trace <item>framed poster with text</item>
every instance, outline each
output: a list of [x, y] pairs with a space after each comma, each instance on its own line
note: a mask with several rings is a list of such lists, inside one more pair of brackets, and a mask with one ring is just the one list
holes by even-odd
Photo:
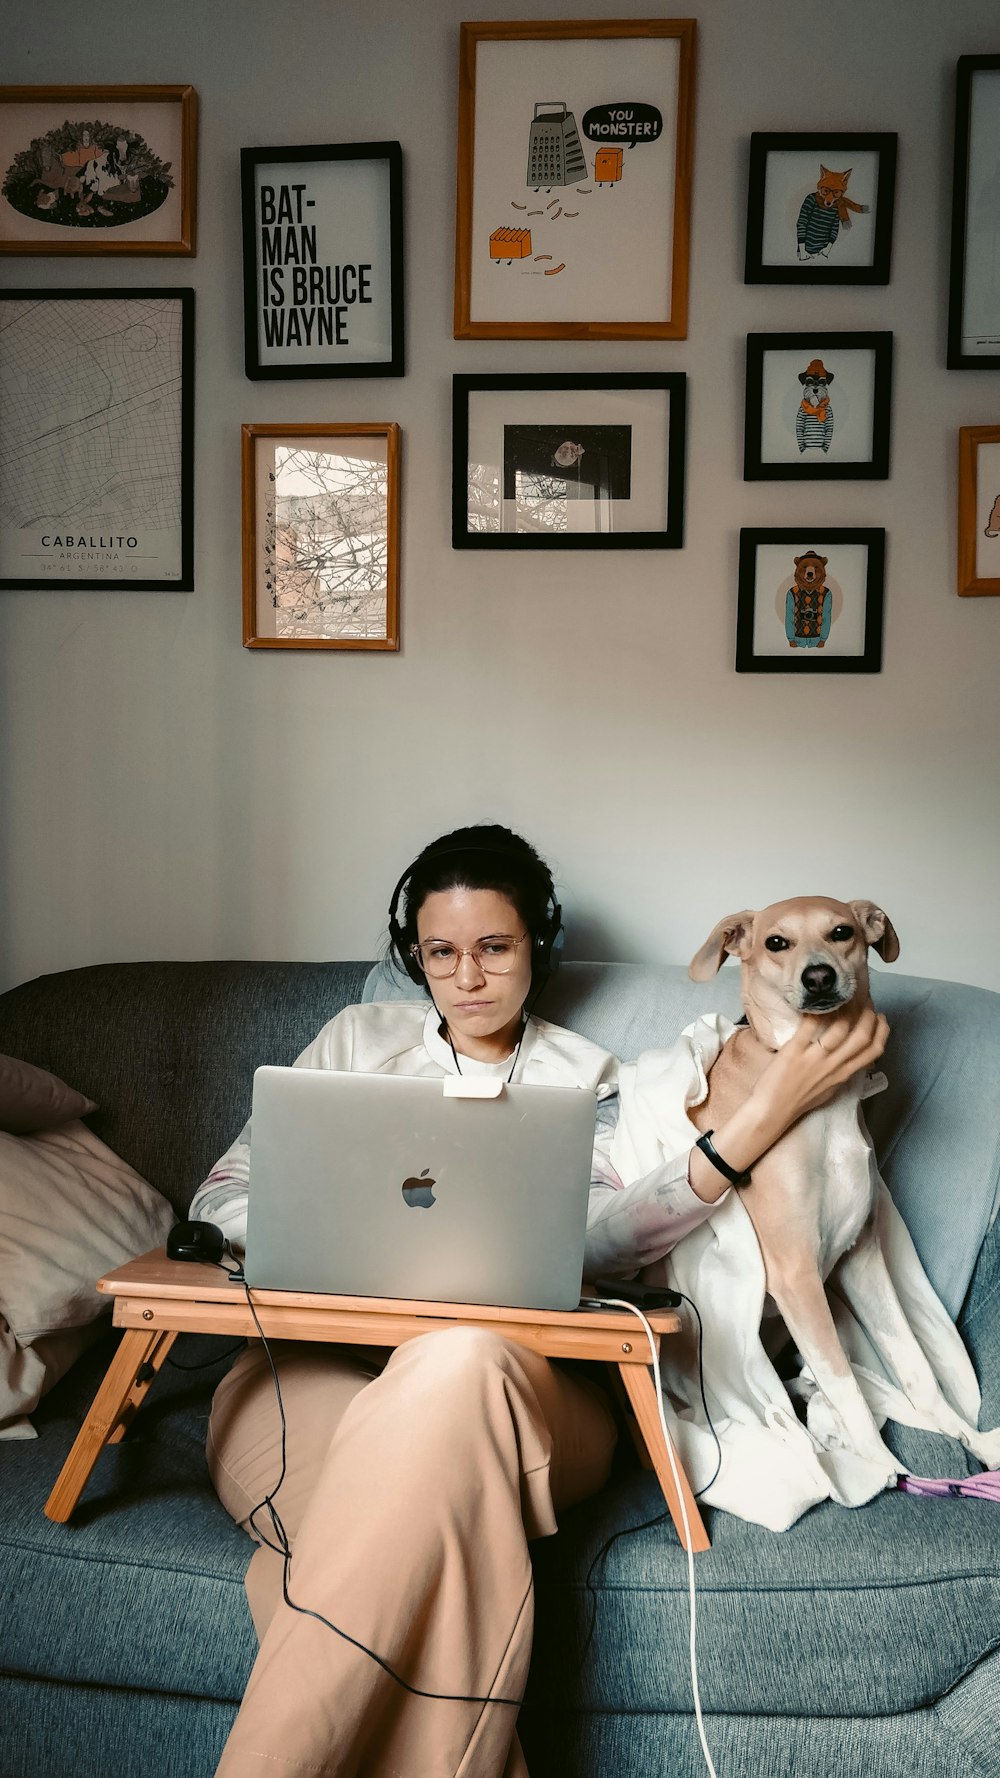
[[0, 589], [58, 588], [191, 591], [193, 587], [193, 366], [194, 292], [190, 289], [0, 290]]
[[252, 379], [403, 376], [402, 155], [398, 142], [283, 148], [249, 148], [241, 151], [246, 375]]

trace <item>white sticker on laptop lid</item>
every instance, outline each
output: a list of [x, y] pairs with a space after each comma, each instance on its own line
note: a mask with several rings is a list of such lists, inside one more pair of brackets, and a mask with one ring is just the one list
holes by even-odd
[[497, 1098], [502, 1094], [505, 1083], [501, 1076], [457, 1076], [446, 1075], [443, 1080], [443, 1097], [450, 1097], [493, 1099]]

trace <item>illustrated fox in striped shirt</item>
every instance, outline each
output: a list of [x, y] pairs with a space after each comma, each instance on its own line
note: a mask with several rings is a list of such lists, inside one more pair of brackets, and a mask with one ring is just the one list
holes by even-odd
[[807, 194], [801, 206], [796, 225], [797, 255], [800, 262], [819, 256], [827, 258], [842, 225], [848, 230], [852, 226], [850, 213], [867, 214], [871, 206], [856, 203], [845, 195], [852, 168], [839, 172], [832, 171], [821, 165], [819, 180], [815, 191]]

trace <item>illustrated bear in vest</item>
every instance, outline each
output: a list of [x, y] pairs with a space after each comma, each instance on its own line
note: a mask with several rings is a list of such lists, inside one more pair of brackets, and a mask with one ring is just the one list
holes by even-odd
[[795, 567], [793, 584], [787, 589], [785, 601], [785, 634], [791, 648], [823, 648], [829, 635], [832, 616], [832, 594], [826, 584], [826, 569], [828, 558], [808, 550], [801, 556], [794, 558]]

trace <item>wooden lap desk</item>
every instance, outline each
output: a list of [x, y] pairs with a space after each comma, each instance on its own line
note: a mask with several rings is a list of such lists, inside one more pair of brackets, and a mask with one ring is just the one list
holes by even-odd
[[[687, 1548], [677, 1492], [663, 1440], [646, 1339], [634, 1316], [623, 1310], [540, 1311], [488, 1306], [336, 1296], [254, 1288], [250, 1295], [265, 1337], [392, 1347], [436, 1328], [485, 1325], [549, 1358], [602, 1360], [615, 1367], [634, 1419], [633, 1435], [643, 1461], [655, 1470], [682, 1545]], [[96, 1288], [114, 1298], [113, 1323], [126, 1331], [43, 1510], [53, 1522], [68, 1522], [104, 1445], [120, 1441], [180, 1331], [259, 1337], [243, 1285], [228, 1282], [215, 1265], [168, 1260], [160, 1248], [105, 1275]], [[677, 1463], [691, 1535], [691, 1548], [697, 1552], [710, 1548], [700, 1512], [678, 1457]], [[681, 1322], [674, 1311], [654, 1311], [647, 1318], [658, 1338], [678, 1331]]]

